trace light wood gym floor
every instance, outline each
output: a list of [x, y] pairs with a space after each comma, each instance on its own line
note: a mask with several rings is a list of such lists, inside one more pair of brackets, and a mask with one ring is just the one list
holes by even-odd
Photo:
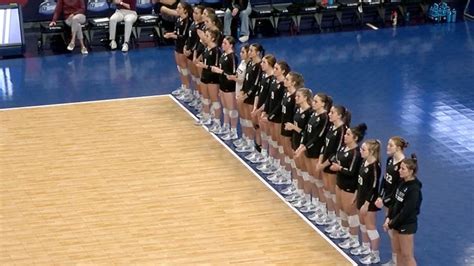
[[142, 98], [0, 111], [0, 220], [0, 264], [40, 265], [81, 263], [102, 264], [192, 264], [199, 263], [226, 264], [230, 263], [273, 264], [351, 265], [348, 261], [321, 237], [204, 129], [193, 125], [194, 120], [170, 98], [160, 97]]

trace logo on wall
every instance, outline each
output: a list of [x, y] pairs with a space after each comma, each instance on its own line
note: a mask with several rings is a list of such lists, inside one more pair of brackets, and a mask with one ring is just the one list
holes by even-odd
[[105, 11], [109, 9], [109, 5], [107, 2], [107, 0], [88, 0], [87, 9], [87, 10], [95, 12], [100, 12]]
[[56, 1], [54, 0], [44, 0], [39, 6], [38, 14], [45, 15], [49, 16], [53, 14], [56, 6]]

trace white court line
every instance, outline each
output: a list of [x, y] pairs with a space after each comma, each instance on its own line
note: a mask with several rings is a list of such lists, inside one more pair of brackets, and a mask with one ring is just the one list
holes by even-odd
[[55, 107], [84, 104], [95, 103], [99, 103], [117, 101], [135, 100], [151, 98], [167, 97], [170, 95], [167, 94], [163, 95], [142, 96], [134, 97], [121, 98], [111, 99], [99, 100], [89, 101], [77, 102], [65, 103], [55, 104], [41, 105], [33, 106], [17, 107], [0, 109], [0, 112], [5, 111], [15, 110], [28, 109], [44, 108]]
[[[312, 223], [300, 212], [288, 202], [284, 199], [282, 195], [274, 188], [250, 166], [227, 145], [218, 137], [214, 134], [210, 132], [206, 126], [202, 125], [203, 129], [204, 128], [223, 146], [250, 171], [265, 185], [272, 191], [288, 206], [297, 214], [314, 230], [323, 238], [330, 244], [353, 265], [359, 265], [343, 251], [331, 240], [323, 233]], [[198, 120], [196, 116], [185, 107], [176, 99], [172, 95], [168, 94], [169, 97], [173, 100], [184, 110], [196, 121]]]
[[373, 29], [374, 30], [378, 30], [379, 28], [370, 23], [366, 23], [366, 27], [367, 26]]

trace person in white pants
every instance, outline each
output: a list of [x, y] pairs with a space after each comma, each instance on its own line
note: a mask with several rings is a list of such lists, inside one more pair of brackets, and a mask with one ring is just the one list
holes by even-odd
[[234, 17], [239, 16], [241, 25], [240, 26], [240, 36], [237, 36], [240, 42], [244, 43], [248, 41], [250, 33], [249, 26], [249, 17], [252, 11], [251, 5], [249, 0], [228, 0], [229, 2], [225, 12], [224, 21], [224, 35], [227, 36], [231, 35], [231, 24]]
[[81, 24], [84, 24], [86, 20], [85, 14], [85, 5], [83, 0], [70, 0], [66, 1], [62, 0], [58, 0], [54, 13], [53, 18], [49, 25], [50, 27], [55, 26], [58, 18], [62, 14], [66, 24], [71, 27], [71, 40], [67, 47], [69, 51], [73, 50], [75, 46], [75, 42], [76, 36], [79, 41], [81, 45], [81, 54], [88, 54], [87, 48], [85, 46], [83, 40], [83, 36]]
[[136, 6], [136, 0], [114, 0], [115, 5], [116, 4], [117, 8], [114, 14], [110, 17], [109, 24], [109, 30], [110, 48], [113, 50], [117, 48], [117, 44], [115, 40], [116, 34], [116, 26], [118, 22], [125, 21], [124, 42], [122, 46], [122, 52], [128, 52], [129, 46], [128, 44], [132, 30], [133, 25], [137, 19], [137, 14], [135, 10]]

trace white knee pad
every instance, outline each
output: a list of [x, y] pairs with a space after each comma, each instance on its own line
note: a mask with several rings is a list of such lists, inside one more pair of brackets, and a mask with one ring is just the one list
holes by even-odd
[[286, 164], [290, 164], [291, 162], [289, 157], [287, 156], [284, 157], [284, 161]]
[[374, 240], [379, 238], [379, 234], [377, 230], [367, 230], [367, 233], [370, 240]]
[[205, 105], [210, 105], [211, 102], [210, 99], [207, 99], [203, 98], [202, 100], [202, 104]]
[[272, 140], [271, 144], [272, 142], [272, 146], [274, 149], [278, 149], [278, 145], [277, 141], [276, 141], [272, 139]]
[[281, 154], [285, 153], [284, 152], [283, 146], [278, 146], [278, 152]]
[[352, 215], [348, 217], [348, 222], [350, 227], [356, 227], [360, 225], [359, 219], [358, 215]]
[[246, 123], [246, 127], [253, 128], [253, 126], [252, 121], [247, 119], [248, 120], [244, 120], [246, 121], [245, 125]]
[[315, 183], [318, 188], [323, 188], [324, 184], [322, 180], [318, 179], [315, 178]]
[[227, 108], [223, 108], [223, 114], [226, 115], [229, 113], [229, 112]]
[[302, 176], [304, 181], [309, 181], [309, 176], [308, 172], [302, 172]]
[[230, 118], [237, 118], [238, 116], [238, 111], [236, 110], [230, 110], [229, 113]]
[[187, 68], [181, 68], [181, 69], [180, 73], [184, 76], [188, 76], [189, 74], [189, 72]]
[[366, 226], [361, 224], [360, 226], [360, 230], [362, 233], [366, 233], [367, 231]]
[[339, 216], [342, 221], [346, 221], [348, 220], [348, 216], [347, 215], [344, 211], [340, 210], [339, 215]]
[[296, 165], [294, 160], [292, 159], [290, 159], [290, 164], [292, 168], [296, 168]]
[[214, 109], [215, 110], [220, 108], [221, 106], [222, 105], [218, 102], [212, 102], [211, 109]]
[[331, 195], [330, 191], [324, 190], [323, 189], [323, 193], [326, 199], [331, 199]]
[[336, 194], [331, 194], [331, 198], [334, 203], [336, 202]]
[[296, 172], [299, 177], [300, 175], [301, 177], [302, 173], [300, 169], [296, 169]]

